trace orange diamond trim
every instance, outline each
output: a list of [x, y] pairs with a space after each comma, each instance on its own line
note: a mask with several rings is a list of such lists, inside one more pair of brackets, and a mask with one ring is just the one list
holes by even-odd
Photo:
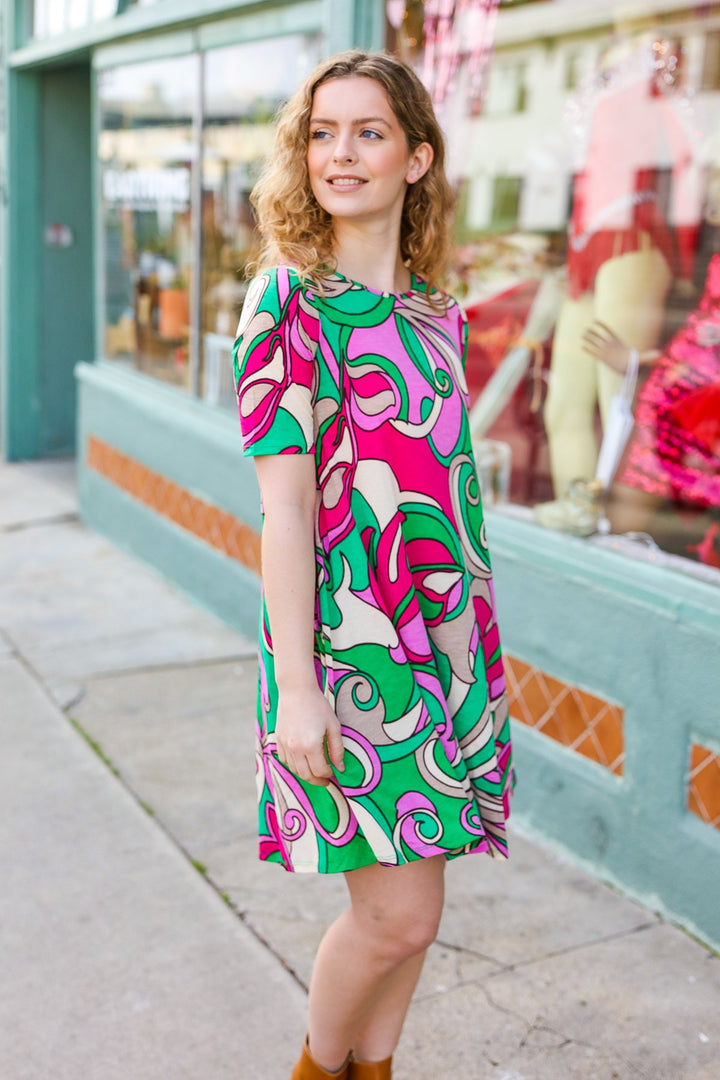
[[508, 687], [510, 714], [516, 719], [587, 758], [605, 767], [618, 776], [623, 775], [624, 755], [624, 709], [568, 684], [516, 658], [505, 655], [503, 659]]
[[94, 436], [89, 436], [87, 442], [87, 465], [106, 479], [161, 515], [204, 541], [227, 556], [242, 563], [258, 575], [260, 574], [260, 537], [254, 530], [230, 514], [192, 494], [177, 484]]
[[720, 754], [700, 745], [695, 744], [691, 745], [687, 809], [698, 816], [705, 823], [720, 830]]

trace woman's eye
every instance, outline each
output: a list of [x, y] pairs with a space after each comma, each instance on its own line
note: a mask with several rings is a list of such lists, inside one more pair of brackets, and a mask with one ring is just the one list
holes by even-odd
[[371, 129], [363, 129], [360, 134], [364, 138], [379, 139], [383, 137], [378, 131]]
[[310, 133], [310, 138], [314, 140], [330, 137], [330, 133], [323, 129], [316, 129]]

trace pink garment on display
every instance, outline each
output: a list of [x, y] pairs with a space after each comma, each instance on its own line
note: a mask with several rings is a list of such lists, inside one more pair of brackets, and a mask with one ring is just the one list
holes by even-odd
[[709, 328], [720, 331], [720, 257], [720, 253], [711, 259], [701, 303], [670, 343], [664, 355], [651, 372], [639, 396], [636, 412], [636, 431], [619, 481], [657, 496], [674, 499], [702, 507], [720, 506], [720, 333], [707, 334]]

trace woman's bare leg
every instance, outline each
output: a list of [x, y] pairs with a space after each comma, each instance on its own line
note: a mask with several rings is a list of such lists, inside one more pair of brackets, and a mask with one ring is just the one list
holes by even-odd
[[386, 981], [363, 1025], [355, 1037], [353, 1044], [354, 1055], [359, 1061], [370, 1062], [381, 1061], [392, 1055], [399, 1040], [410, 1003], [424, 964], [427, 949], [403, 962]]
[[313, 1058], [327, 1070], [340, 1069], [352, 1047], [363, 1060], [381, 1060], [393, 1054], [428, 945], [435, 939], [444, 901], [444, 856], [437, 856], [390, 869], [376, 864], [346, 873], [352, 905], [330, 926], [319, 947], [310, 986], [309, 1013], [309, 1045]]

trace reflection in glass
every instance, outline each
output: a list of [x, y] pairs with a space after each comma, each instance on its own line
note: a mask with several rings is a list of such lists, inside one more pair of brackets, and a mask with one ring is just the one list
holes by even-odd
[[[469, 318], [468, 380], [473, 404], [471, 419], [483, 462], [494, 462], [495, 476], [508, 476], [512, 512], [565, 532], [588, 536], [609, 529], [616, 547], [643, 533], [659, 561], [664, 551], [720, 567], [720, 209], [720, 35], [708, 8], [687, 8], [669, 23], [652, 24], [653, 5], [638, 3], [632, 11], [612, 0], [587, 5], [567, 0], [507, 4], [500, 1], [483, 113], [472, 117], [463, 70], [455, 70], [442, 110], [458, 197], [456, 219], [458, 250], [453, 287], [464, 299]], [[408, 51], [421, 71], [428, 58], [408, 49], [428, 40], [436, 5], [415, 0], [388, 2], [388, 46]], [[447, 5], [461, 14], [468, 5]]]
[[246, 289], [245, 267], [254, 254], [255, 238], [249, 195], [271, 145], [273, 117], [280, 106], [320, 59], [320, 38], [295, 35], [212, 50], [205, 55], [202, 191], [202, 217], [201, 392], [208, 402], [234, 407], [235, 399], [229, 357]]
[[193, 272], [191, 202], [195, 152], [193, 120], [198, 62], [194, 56], [127, 66], [102, 72], [99, 79], [101, 126], [99, 141], [103, 226], [104, 270], [105, 356], [189, 390], [190, 291]]

